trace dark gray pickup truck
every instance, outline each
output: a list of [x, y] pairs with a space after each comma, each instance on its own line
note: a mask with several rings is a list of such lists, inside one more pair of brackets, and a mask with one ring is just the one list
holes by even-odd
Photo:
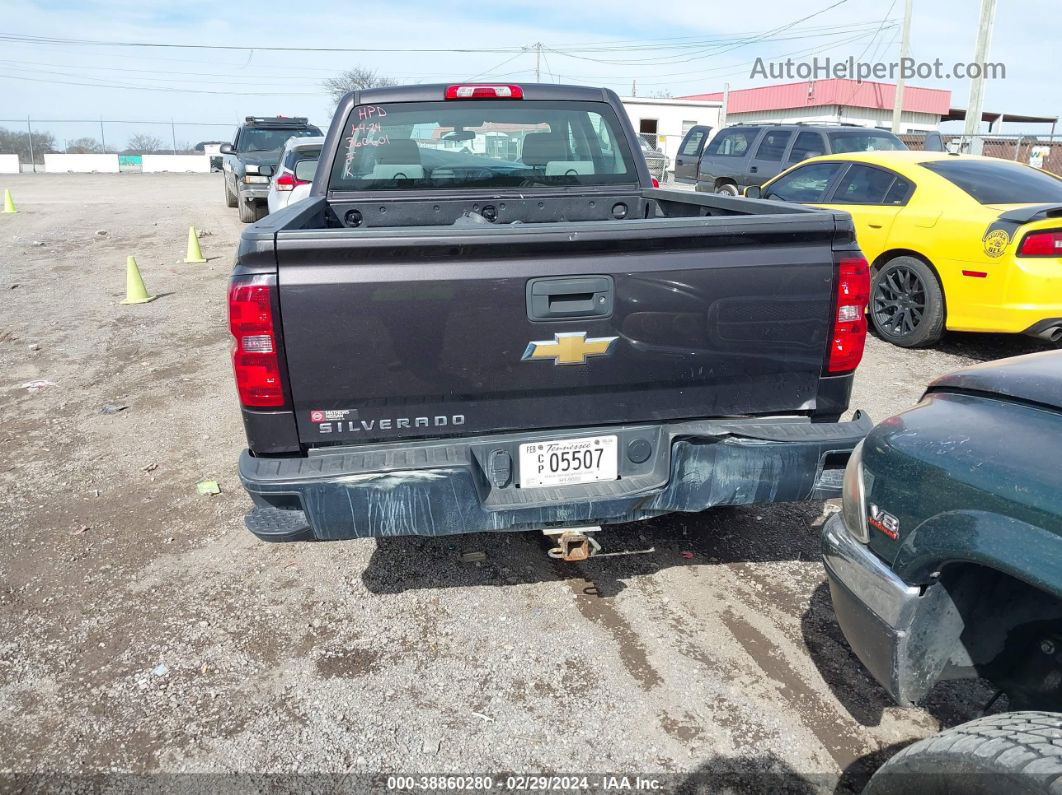
[[838, 496], [847, 457], [872, 425], [862, 414], [841, 422], [864, 345], [868, 273], [848, 215], [789, 204], [653, 189], [637, 138], [615, 93], [599, 89], [550, 85], [428, 85], [355, 91], [339, 103], [309, 196], [245, 230], [229, 291], [234, 366], [249, 448], [240, 459], [240, 478], [255, 503], [246, 525], [263, 540], [301, 540], [597, 526], [710, 507]]
[[271, 178], [275, 171], [287, 140], [292, 137], [321, 136], [321, 131], [302, 117], [246, 117], [245, 122], [237, 131], [233, 144], [225, 143], [220, 148], [224, 181], [224, 195], [228, 207], [237, 207], [241, 222], [252, 223], [268, 213], [267, 200]]

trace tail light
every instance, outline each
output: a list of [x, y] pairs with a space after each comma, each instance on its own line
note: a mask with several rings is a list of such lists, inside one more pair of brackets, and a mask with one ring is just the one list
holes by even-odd
[[831, 344], [826, 373], [835, 374], [852, 371], [858, 366], [863, 355], [867, 330], [866, 311], [870, 293], [869, 263], [862, 257], [839, 258], [836, 288], [836, 295]]
[[291, 174], [284, 174], [274, 179], [274, 184], [279, 191], [290, 191], [299, 185], [307, 184], [307, 181], [297, 179]]
[[523, 92], [521, 87], [516, 85], [490, 84], [475, 84], [471, 85], [450, 85], [445, 89], [445, 100], [472, 99], [523, 99]]
[[273, 310], [273, 287], [267, 284], [235, 282], [229, 288], [229, 307], [230, 329], [234, 339], [232, 356], [236, 382], [241, 404], [249, 408], [268, 408], [284, 406], [286, 402], [281, 374]]
[[1047, 230], [1049, 231], [1031, 232], [1025, 236], [1017, 252], [1018, 256], [1027, 257], [1062, 257], [1062, 230]]
[[658, 188], [660, 187], [660, 183], [658, 179], [654, 177], [651, 177], [651, 183], [653, 188]]

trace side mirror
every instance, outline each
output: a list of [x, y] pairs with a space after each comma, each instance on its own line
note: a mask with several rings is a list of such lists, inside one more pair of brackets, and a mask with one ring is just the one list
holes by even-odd
[[231, 144], [227, 143], [222, 143], [219, 148], [219, 152], [222, 154], [233, 154], [233, 148]]
[[275, 166], [267, 165], [259, 165], [258, 169], [258, 173], [265, 176], [272, 176], [275, 172]]
[[747, 198], [758, 199], [763, 198], [761, 186], [752, 185], [746, 188], [743, 195]]
[[304, 182], [312, 182], [316, 173], [318, 160], [303, 159], [296, 162], [294, 169], [294, 173], [296, 180]]

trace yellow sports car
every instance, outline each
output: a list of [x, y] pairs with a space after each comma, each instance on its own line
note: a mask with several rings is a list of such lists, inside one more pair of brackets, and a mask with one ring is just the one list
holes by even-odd
[[1062, 179], [1032, 167], [1001, 159], [920, 151], [881, 151], [816, 157], [805, 160], [745, 195], [809, 204], [848, 211], [854, 220], [858, 242], [872, 268], [872, 292], [868, 312], [875, 328], [885, 340], [904, 347], [926, 347], [938, 341], [945, 330], [1026, 333], [1057, 342], [1062, 340]]

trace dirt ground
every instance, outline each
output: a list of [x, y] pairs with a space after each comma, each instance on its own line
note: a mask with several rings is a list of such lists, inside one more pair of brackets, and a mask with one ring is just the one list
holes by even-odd
[[[533, 533], [288, 545], [260, 543], [241, 526], [248, 503], [235, 472], [244, 441], [230, 371], [224, 288], [242, 226], [223, 202], [220, 175], [208, 175], [27, 175], [5, 178], [20, 211], [0, 218], [0, 769], [9, 772], [72, 775], [182, 773], [328, 774], [553, 772], [662, 774], [670, 788], [857, 792], [874, 768], [905, 744], [975, 716], [990, 694], [975, 684], [939, 686], [925, 709], [895, 708], [851, 654], [836, 627], [817, 549], [821, 503], [720, 510], [624, 526], [601, 535], [608, 548], [654, 551], [568, 566], [547, 559], [542, 537]], [[1029, 338], [950, 334], [935, 351], [904, 351], [871, 339], [852, 402], [878, 420], [913, 404], [930, 378], [973, 362], [1045, 349]], [[155, 302], [124, 307], [125, 257], [135, 255]], [[201, 229], [207, 265], [182, 264], [188, 225]], [[199, 496], [195, 484], [217, 479], [221, 495]], [[467, 550], [487, 553], [483, 562], [460, 562]], [[36, 379], [53, 383], [36, 393], [21, 386]]]

